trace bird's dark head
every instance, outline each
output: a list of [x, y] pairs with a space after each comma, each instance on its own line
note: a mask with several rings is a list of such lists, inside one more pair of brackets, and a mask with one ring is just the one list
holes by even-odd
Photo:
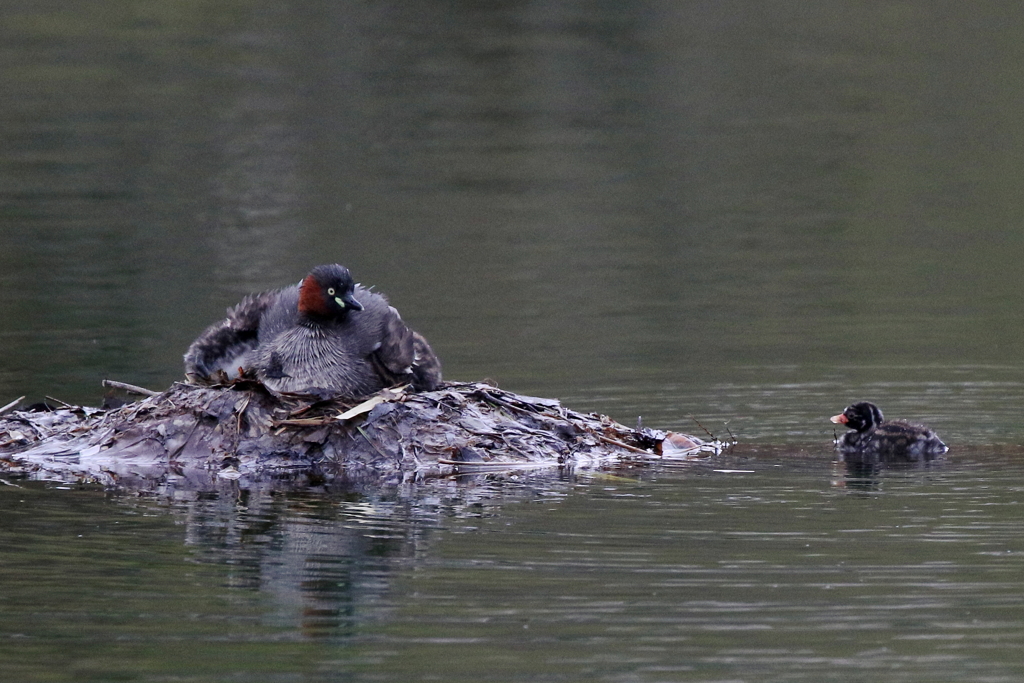
[[300, 313], [310, 317], [333, 319], [344, 319], [350, 312], [363, 310], [362, 304], [354, 298], [354, 282], [348, 269], [336, 264], [316, 266], [303, 280], [300, 285], [298, 308]]
[[876, 427], [884, 420], [881, 410], [875, 405], [869, 402], [859, 402], [849, 406], [840, 414], [830, 418], [831, 422], [843, 425], [858, 432], [863, 432]]

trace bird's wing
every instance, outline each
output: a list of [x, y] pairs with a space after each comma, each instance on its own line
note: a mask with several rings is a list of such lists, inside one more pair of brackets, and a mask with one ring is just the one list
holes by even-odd
[[235, 369], [225, 367], [225, 363], [230, 363], [258, 345], [258, 335], [260, 318], [274, 300], [276, 292], [271, 291], [246, 296], [241, 302], [227, 311], [227, 317], [207, 327], [190, 346], [184, 357], [186, 376], [205, 378], [222, 369], [232, 376]]

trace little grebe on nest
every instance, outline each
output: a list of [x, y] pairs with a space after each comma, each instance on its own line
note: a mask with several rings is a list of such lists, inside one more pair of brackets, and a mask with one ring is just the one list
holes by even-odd
[[227, 318], [210, 326], [193, 342], [184, 357], [186, 374], [192, 380], [204, 380], [222, 371], [231, 379], [242, 373], [253, 375], [275, 392], [328, 393], [343, 397], [361, 397], [389, 386], [410, 383], [417, 390], [433, 390], [441, 384], [441, 364], [424, 337], [407, 327], [385, 297], [355, 284], [347, 268], [334, 264], [315, 267], [300, 283], [287, 288], [249, 295], [228, 311]]

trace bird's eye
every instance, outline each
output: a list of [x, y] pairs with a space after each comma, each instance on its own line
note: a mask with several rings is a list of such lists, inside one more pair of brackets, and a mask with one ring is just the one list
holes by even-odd
[[329, 288], [328, 287], [327, 292], [329, 296], [334, 296], [335, 294], [335, 289], [333, 288]]

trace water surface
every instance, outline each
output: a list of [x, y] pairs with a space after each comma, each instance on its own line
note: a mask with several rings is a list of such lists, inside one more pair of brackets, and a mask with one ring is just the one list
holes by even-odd
[[[22, 396], [96, 404], [104, 377], [161, 389], [182, 376], [181, 355], [198, 332], [247, 292], [294, 283], [314, 264], [338, 260], [390, 297], [408, 323], [429, 337], [452, 380], [494, 379], [501, 387], [659, 428], [736, 435], [734, 454], [675, 468], [425, 484], [402, 490], [179, 493], [154, 499], [18, 481], [1, 487], [0, 654], [11, 680], [661, 680], [1019, 681], [1021, 549], [1017, 538], [1024, 382], [1020, 292], [1024, 290], [1020, 81], [1023, 11], [1002, 3], [735, 2], [357, 3], [235, 1], [157, 2], [7, 0], [0, 23], [0, 403]], [[927, 421], [953, 446], [947, 461], [930, 468], [850, 473], [832, 459], [830, 416], [860, 398], [874, 400], [890, 415]]]
[[674, 467], [559, 476], [522, 475], [424, 484], [357, 497], [319, 492], [267, 495], [257, 491], [155, 501], [20, 482], [26, 488], [0, 487], [4, 547], [1, 651], [11, 680], [282, 680], [592, 680], [625, 681], [787, 680], [1010, 681], [1024, 674], [1018, 655], [1024, 636], [1024, 552], [1018, 532], [1022, 451], [1016, 447], [967, 449], [930, 468], [848, 471], [820, 448], [739, 447], [729, 455]]

